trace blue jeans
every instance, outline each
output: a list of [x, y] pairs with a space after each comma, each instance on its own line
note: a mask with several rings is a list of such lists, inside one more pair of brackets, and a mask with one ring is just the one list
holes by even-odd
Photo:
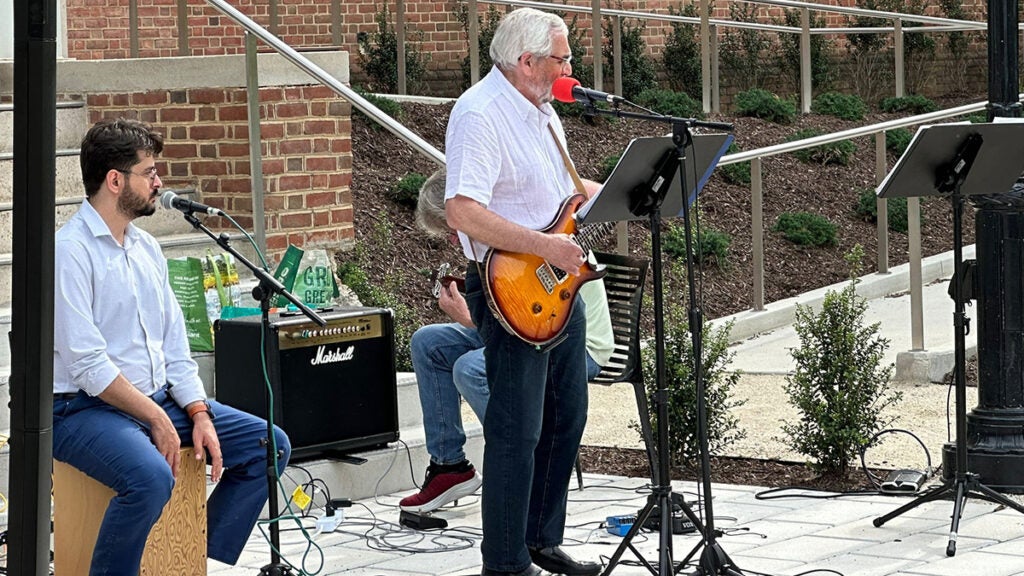
[[[410, 345], [412, 361], [416, 375], [427, 447], [432, 462], [439, 464], [455, 464], [465, 459], [464, 446], [466, 439], [461, 419], [460, 396], [465, 399], [482, 425], [490, 393], [487, 383], [483, 344], [476, 330], [465, 327], [457, 323], [424, 325], [413, 334]], [[588, 381], [596, 377], [601, 368], [588, 354], [586, 358]]]
[[542, 353], [506, 331], [489, 311], [476, 270], [470, 265], [466, 278], [467, 304], [485, 345], [486, 369], [490, 392], [484, 427], [485, 442], [482, 511], [483, 540], [481, 547], [484, 567], [498, 571], [520, 571], [532, 563], [527, 549], [561, 545], [564, 530], [568, 486], [586, 421], [588, 396], [585, 342], [585, 304], [577, 297], [562, 343]]
[[[147, 536], [170, 498], [174, 482], [170, 467], [151, 441], [146, 425], [97, 398], [80, 392], [73, 399], [54, 401], [53, 456], [113, 489], [117, 493], [108, 506], [100, 528], [93, 554], [90, 576], [137, 576]], [[235, 564], [268, 498], [266, 472], [266, 448], [260, 443], [267, 435], [267, 421], [216, 402], [210, 401], [224, 462], [224, 474], [207, 501], [208, 557], [229, 564]], [[151, 397], [167, 412], [178, 432], [184, 447], [192, 444], [192, 423], [186, 414], [163, 389]], [[283, 470], [290, 454], [290, 443], [284, 431], [275, 428], [277, 448], [282, 455], [277, 468]]]

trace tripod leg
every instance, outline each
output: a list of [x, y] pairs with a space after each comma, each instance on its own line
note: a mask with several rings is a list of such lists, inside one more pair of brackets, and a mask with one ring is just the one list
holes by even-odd
[[946, 551], [946, 555], [950, 557], [954, 556], [956, 552], [956, 542], [959, 522], [963, 511], [963, 507], [967, 496], [966, 484], [963, 480], [956, 483], [957, 487], [951, 524], [949, 540]]
[[1024, 513], [1024, 506], [987, 486], [978, 482], [971, 482], [969, 485], [970, 490], [974, 490], [980, 493], [979, 496], [998, 504], [1011, 508], [1019, 512]]
[[[632, 540], [635, 535], [644, 524], [650, 516], [659, 496], [652, 494], [648, 498], [648, 502], [638, 514], [632, 526], [625, 536], [606, 566], [605, 570], [602, 574], [605, 576], [609, 575], [618, 563], [627, 546], [636, 553], [636, 551], [632, 546]], [[641, 555], [636, 554], [654, 575], [658, 573]]]
[[880, 517], [873, 520], [873, 525], [878, 528], [888, 521], [921, 504], [938, 499], [948, 492], [952, 490], [953, 481], [947, 481], [940, 485], [936, 486], [910, 502]]

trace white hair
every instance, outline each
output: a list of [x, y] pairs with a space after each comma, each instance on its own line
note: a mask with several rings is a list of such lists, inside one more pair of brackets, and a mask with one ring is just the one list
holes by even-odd
[[514, 68], [523, 53], [528, 52], [541, 56], [551, 55], [552, 47], [552, 37], [557, 34], [568, 36], [568, 29], [563, 19], [555, 14], [528, 8], [519, 8], [504, 16], [494, 34], [489, 51], [492, 62], [501, 69]]

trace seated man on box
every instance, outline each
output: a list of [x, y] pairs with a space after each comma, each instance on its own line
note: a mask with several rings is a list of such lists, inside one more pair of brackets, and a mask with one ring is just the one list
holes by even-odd
[[[90, 575], [137, 575], [146, 539], [170, 497], [178, 470], [180, 445], [191, 445], [211, 466], [211, 479], [218, 483], [207, 503], [208, 557], [229, 564], [235, 564], [267, 499], [267, 421], [208, 400], [188, 347], [183, 315], [168, 282], [167, 264], [157, 240], [131, 223], [137, 218], [154, 214], [162, 183], [154, 163], [163, 146], [163, 137], [146, 124], [132, 120], [102, 120], [90, 129], [81, 143], [80, 163], [87, 197], [76, 214], [56, 234], [55, 255], [53, 456], [112, 488], [117, 494], [109, 503], [95, 544]], [[290, 451], [288, 436], [275, 429], [279, 471], [285, 467]]]
[[[422, 326], [411, 338], [411, 355], [418, 386], [430, 463], [420, 492], [402, 499], [400, 508], [413, 512], [429, 512], [476, 491], [482, 482], [480, 476], [466, 457], [464, 447], [466, 439], [461, 420], [460, 397], [465, 398], [480, 422], [484, 421], [489, 395], [485, 365], [483, 343], [472, 322], [466, 302], [454, 282], [439, 280], [442, 284], [438, 299], [439, 306], [455, 322]], [[587, 379], [593, 379], [610, 358], [614, 348], [613, 332], [603, 283], [597, 281], [584, 284], [579, 294], [587, 302]], [[445, 171], [441, 169], [431, 176], [420, 189], [416, 217], [419, 227], [433, 236], [447, 236], [455, 243], [455, 232], [447, 226], [444, 208]]]

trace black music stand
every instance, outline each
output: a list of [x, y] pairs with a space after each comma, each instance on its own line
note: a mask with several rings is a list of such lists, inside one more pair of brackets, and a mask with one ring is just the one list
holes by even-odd
[[955, 499], [947, 551], [947, 556], [955, 556], [957, 532], [965, 501], [971, 494], [1024, 513], [1024, 506], [983, 484], [979, 476], [968, 472], [965, 366], [965, 339], [968, 323], [964, 309], [962, 274], [962, 217], [964, 196], [996, 193], [1009, 190], [1024, 170], [1024, 159], [1018, 147], [1024, 134], [1024, 125], [1007, 123], [1003, 124], [951, 124], [921, 127], [903, 155], [878, 189], [877, 195], [882, 198], [948, 195], [952, 204], [954, 247], [954, 273], [951, 281], [954, 304], [955, 350], [954, 381], [956, 393], [956, 474], [940, 484], [935, 486], [910, 502], [873, 521], [874, 526], [879, 527], [889, 520], [923, 503], [951, 495]]
[[[716, 541], [718, 534], [714, 526], [710, 479], [705, 391], [702, 375], [702, 317], [696, 302], [689, 207], [732, 141], [732, 136], [727, 134], [692, 135], [689, 131], [690, 121], [673, 121], [673, 137], [639, 138], [630, 142], [614, 170], [599, 193], [577, 211], [578, 223], [649, 219], [652, 239], [652, 258], [656, 364], [656, 389], [654, 402], [657, 413], [657, 436], [658, 464], [652, 475], [653, 488], [647, 502], [609, 561], [603, 574], [610, 575], [627, 547], [635, 554], [653, 575], [670, 576], [677, 572], [704, 546], [699, 563], [699, 571], [706, 576], [718, 575], [743, 576]], [[698, 440], [700, 445], [706, 522], [702, 522], [682, 498], [673, 498], [669, 469], [670, 459], [664, 338], [661, 243], [660, 235], [662, 209], [684, 219], [690, 304], [689, 325], [693, 337], [694, 373], [697, 386]], [[676, 568], [672, 557], [673, 507], [678, 506], [704, 537]], [[659, 528], [660, 538], [658, 566], [654, 567], [633, 547], [632, 540], [656, 508], [660, 517]], [[683, 182], [686, 186], [687, 198], [683, 199]], [[687, 171], [687, 159], [693, 170]]]

